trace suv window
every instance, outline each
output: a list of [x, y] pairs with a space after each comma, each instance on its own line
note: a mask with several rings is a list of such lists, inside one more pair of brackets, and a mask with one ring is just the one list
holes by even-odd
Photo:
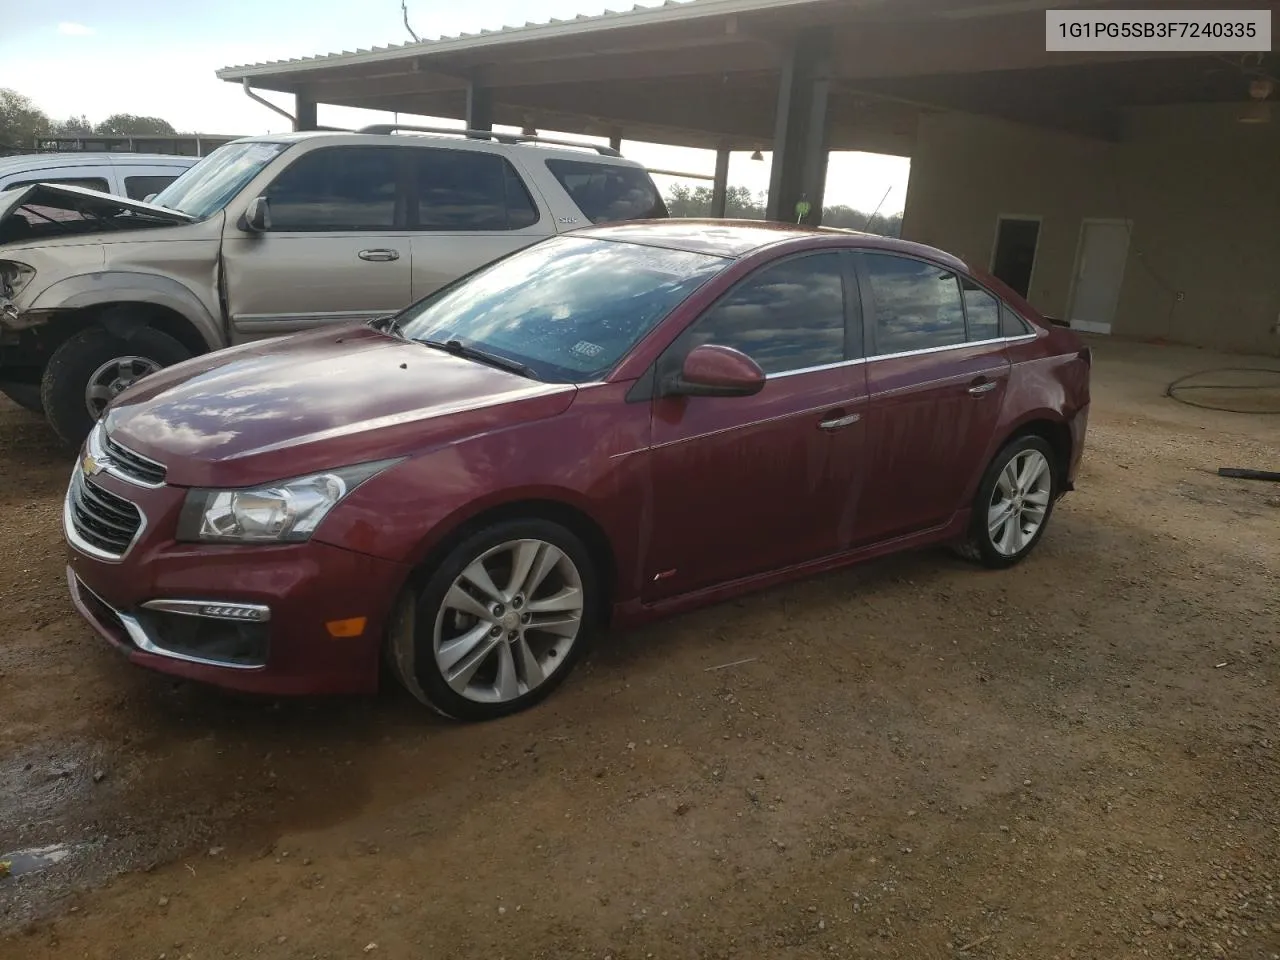
[[140, 175], [126, 176], [124, 180], [127, 196], [132, 199], [141, 201], [151, 194], [160, 192], [177, 178], [177, 174], [172, 175]]
[[997, 339], [1001, 336], [1000, 305], [997, 299], [972, 280], [966, 277], [961, 279], [968, 327], [968, 340], [972, 342], [987, 341]]
[[923, 261], [885, 254], [862, 254], [863, 262], [875, 314], [873, 342], [877, 356], [962, 344], [966, 341], [965, 320], [956, 273], [943, 267]]
[[398, 182], [397, 169], [398, 149], [391, 147], [344, 147], [319, 148], [302, 155], [282, 172], [267, 188], [263, 195], [270, 201], [271, 231], [359, 231], [389, 229], [398, 226], [397, 209]]
[[55, 177], [36, 178], [13, 182], [4, 187], [6, 190], [43, 183], [72, 186], [103, 192], [110, 192], [109, 186], [105, 178], [95, 177]]
[[776, 374], [836, 363], [846, 360], [845, 305], [841, 254], [823, 253], [792, 258], [759, 269], [718, 301], [680, 336], [674, 355], [681, 357], [697, 346], [712, 343], [739, 349], [757, 362], [766, 374]]
[[414, 184], [417, 199], [415, 228], [423, 230], [485, 231], [522, 229], [538, 222], [539, 214], [526, 186], [510, 162], [499, 155], [480, 152], [445, 149], [419, 149], [414, 151]]
[[647, 172], [640, 168], [581, 160], [547, 159], [546, 165], [583, 214], [595, 223], [657, 218], [666, 218], [668, 212], [660, 194]]

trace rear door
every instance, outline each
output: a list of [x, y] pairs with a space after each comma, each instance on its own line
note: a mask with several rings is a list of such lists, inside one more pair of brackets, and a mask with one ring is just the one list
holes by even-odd
[[864, 432], [865, 372], [860, 357], [856, 284], [847, 253], [828, 251], [797, 256], [759, 268], [713, 305], [678, 338], [659, 361], [658, 376], [678, 367], [691, 348], [708, 343], [738, 348], [756, 360], [768, 376], [762, 392], [748, 398], [670, 397], [653, 400], [651, 465], [654, 503], [646, 559], [646, 603], [833, 554], [849, 546], [857, 513]]
[[857, 255], [867, 333], [869, 410], [867, 487], [857, 538], [862, 543], [877, 542], [941, 525], [952, 517], [973, 474], [982, 469], [1008, 385], [1010, 366], [1001, 334], [998, 301], [973, 281], [931, 261], [892, 254], [863, 252]]
[[549, 213], [540, 207], [516, 168], [502, 155], [488, 151], [451, 148], [423, 147], [404, 150], [411, 161], [408, 184], [412, 256], [412, 300], [421, 299], [468, 272], [555, 233]]
[[301, 154], [270, 183], [262, 195], [269, 201], [269, 228], [258, 234], [237, 223], [229, 220], [224, 232], [224, 289], [234, 342], [287, 333], [327, 323], [360, 321], [401, 309], [410, 303], [412, 250], [408, 227], [404, 159], [410, 151], [391, 145], [324, 146]]

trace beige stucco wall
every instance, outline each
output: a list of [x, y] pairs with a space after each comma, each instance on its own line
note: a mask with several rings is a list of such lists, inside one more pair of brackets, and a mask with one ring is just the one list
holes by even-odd
[[1268, 126], [1236, 123], [1233, 106], [1150, 108], [1126, 116], [1122, 142], [1111, 144], [965, 114], [940, 114], [921, 119], [903, 222], [903, 236], [941, 247], [989, 267], [998, 215], [1035, 215], [1044, 218], [1029, 299], [1047, 315], [1066, 316], [1082, 218], [1124, 218], [1132, 221], [1132, 239], [1113, 332], [1125, 336], [1166, 339], [1229, 350], [1280, 355], [1280, 115]]

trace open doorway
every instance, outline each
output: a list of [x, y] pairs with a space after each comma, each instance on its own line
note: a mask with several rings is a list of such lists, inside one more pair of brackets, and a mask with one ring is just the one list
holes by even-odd
[[1000, 215], [997, 223], [996, 238], [992, 258], [991, 273], [1025, 298], [1029, 296], [1036, 258], [1042, 218], [1035, 216]]

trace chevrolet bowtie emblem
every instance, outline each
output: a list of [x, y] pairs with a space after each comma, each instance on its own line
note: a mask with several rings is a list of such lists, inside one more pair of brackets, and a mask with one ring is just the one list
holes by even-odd
[[84, 456], [82, 463], [82, 469], [85, 474], [91, 476], [95, 476], [101, 472], [106, 468], [106, 462], [97, 460], [92, 454]]

